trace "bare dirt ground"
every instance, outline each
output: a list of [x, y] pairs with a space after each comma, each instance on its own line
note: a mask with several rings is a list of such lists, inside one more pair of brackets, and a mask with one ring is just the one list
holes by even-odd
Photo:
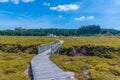
[[75, 78], [75, 73], [71, 71], [67, 71], [66, 73], [71, 79], [72, 80], [77, 80], [79, 79]]

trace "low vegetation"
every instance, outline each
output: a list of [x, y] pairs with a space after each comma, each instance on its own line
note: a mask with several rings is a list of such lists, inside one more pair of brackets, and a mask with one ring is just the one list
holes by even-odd
[[[53, 55], [50, 57], [52, 61], [56, 63], [60, 68], [66, 71], [72, 71], [76, 73], [76, 77], [80, 80], [88, 80], [87, 76], [89, 75], [91, 80], [120, 80], [120, 37], [110, 36], [112, 37], [107, 37], [103, 36], [105, 37], [65, 37], [67, 38], [63, 37], [60, 38], [66, 42], [62, 45], [61, 52], [59, 52], [63, 55]], [[84, 73], [84, 71], [85, 67], [88, 71], [88, 75], [86, 76]], [[69, 55], [69, 54], [71, 51], [75, 53], [75, 55]], [[83, 55], [84, 52], [88, 53], [87, 55]], [[81, 54], [82, 54], [82, 55], [78, 55]], [[83, 50], [83, 52], [81, 51]], [[92, 52], [92, 56], [91, 54]], [[100, 50], [101, 49], [103, 50]]]
[[119, 80], [120, 78], [120, 58], [115, 58], [111, 59], [103, 58], [92, 56], [76, 56], [72, 57], [64, 55], [52, 55], [51, 58], [60, 68], [66, 71], [72, 71], [76, 73], [76, 77], [80, 80], [87, 80], [86, 77], [83, 72], [83, 69], [86, 68], [89, 70], [89, 75], [91, 76], [92, 80]]
[[46, 37], [41, 37], [37, 36], [39, 37], [33, 36], [0, 36], [0, 44], [17, 44], [23, 46], [27, 46], [36, 45], [45, 44], [50, 42], [54, 42], [55, 41], [54, 38]]
[[19, 52], [24, 53], [37, 53], [37, 47], [42, 44], [46, 44], [51, 42], [55, 42], [56, 40], [54, 38], [42, 37], [37, 37], [33, 36], [35, 37], [31, 37], [21, 36], [22, 37], [18, 36], [0, 36], [0, 50], [4, 52], [15, 53], [19, 53], [17, 52], [21, 53]]
[[66, 49], [71, 47], [74, 46], [90, 45], [97, 46], [105, 46], [112, 47], [117, 49], [120, 48], [120, 36], [100, 36], [98, 35], [96, 36], [82, 37], [83, 36], [79, 37], [60, 37], [60, 39], [65, 41], [62, 47], [63, 48], [65, 49], [66, 47]]
[[21, 53], [6, 53], [0, 52], [0, 80], [30, 80], [29, 76], [27, 76], [24, 72], [29, 66], [30, 61], [35, 54], [31, 54]]
[[[84, 73], [84, 69], [87, 69], [88, 73], [87, 75], [89, 75], [92, 80], [120, 80], [120, 37], [118, 36], [113, 36], [109, 37], [105, 36], [101, 36], [97, 35], [98, 36], [82, 37], [60, 37], [60, 39], [65, 41], [60, 51], [61, 55], [53, 55], [50, 57], [52, 61], [56, 63], [59, 67], [66, 71], [73, 71], [77, 74], [75, 76], [80, 80], [87, 80], [87, 78], [85, 74]], [[23, 72], [29, 67], [29, 63], [32, 58], [37, 52], [37, 46], [43, 44], [45, 44], [51, 42], [55, 42], [57, 41], [53, 38], [42, 37], [38, 37], [14, 36], [0, 36], [0, 65], [0, 80], [30, 80], [30, 78]], [[75, 55], [71, 55], [68, 53], [73, 52], [74, 52], [75, 49]], [[83, 56], [85, 50], [86, 54], [84, 55]], [[83, 53], [82, 51], [83, 49]]]
[[25, 71], [28, 67], [29, 69], [29, 64], [31, 60], [35, 55], [37, 53], [37, 49], [38, 45], [45, 44], [52, 42], [56, 42], [57, 41], [53, 38], [43, 37], [37, 37], [33, 36], [35, 37], [30, 36], [32, 37], [20, 36], [0, 36], [0, 80], [30, 80], [29, 76], [25, 74], [24, 70]]

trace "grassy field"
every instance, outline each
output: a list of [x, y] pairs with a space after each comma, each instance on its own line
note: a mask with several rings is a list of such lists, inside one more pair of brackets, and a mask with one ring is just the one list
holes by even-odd
[[15, 53], [6, 53], [0, 52], [0, 80], [30, 80], [30, 78], [23, 72], [29, 67], [29, 63], [32, 58], [35, 54], [31, 54], [21, 53], [23, 54]]
[[114, 37], [116, 36], [108, 37], [97, 37], [92, 36], [88, 37], [77, 37], [79, 38], [75, 37], [60, 37], [62, 38], [60, 39], [65, 41], [62, 47], [63, 48], [68, 48], [74, 46], [79, 46], [89, 44], [97, 46], [97, 45], [100, 46], [100, 45], [113, 47], [116, 48], [120, 48], [120, 37]]
[[[33, 56], [35, 56], [35, 51], [32, 50], [36, 50], [38, 45], [43, 44], [45, 44], [51, 42], [55, 42], [57, 41], [53, 38], [41, 37], [32, 37], [20, 36], [22, 37], [16, 36], [0, 36], [0, 76], [0, 80], [30, 80], [30, 78], [23, 72], [29, 67], [29, 63]], [[76, 73], [76, 77], [80, 80], [87, 80], [86, 77], [83, 72], [84, 68], [86, 68], [89, 72], [89, 74], [92, 79], [93, 80], [120, 80], [120, 56], [118, 55], [117, 56], [117, 57], [109, 59], [107, 58], [102, 58], [98, 56], [73, 56], [73, 57], [65, 55], [52, 55], [50, 58], [61, 68], [66, 71], [73, 71]], [[74, 37], [60, 37], [60, 39], [65, 41], [62, 47], [62, 49], [68, 49], [73, 46], [80, 46], [88, 44], [90, 45], [97, 46], [108, 46], [116, 49], [116, 50], [120, 49], [120, 37], [116, 37], [112, 36], [113, 37], [78, 37], [80, 38]], [[29, 52], [33, 53], [34, 54], [29, 54]], [[112, 54], [114, 54], [113, 52]], [[30, 51], [31, 50], [33, 51]]]
[[42, 37], [28, 36], [30, 37], [24, 36], [0, 36], [0, 50], [4, 52], [15, 53], [31, 53], [29, 54], [37, 53], [37, 47], [42, 44], [46, 44], [52, 42], [56, 42], [56, 40], [54, 38]]
[[[86, 68], [89, 73], [88, 75], [93, 79], [91, 80], [120, 80], [120, 55], [119, 57], [120, 52], [116, 53], [118, 54], [117, 57], [109, 59], [107, 58], [102, 58], [98, 56], [75, 56], [71, 57], [73, 56], [61, 55], [53, 55], [50, 57], [52, 61], [56, 63], [59, 67], [66, 71], [74, 71], [76, 73], [76, 77], [80, 80], [87, 80], [86, 75], [84, 73], [84, 68]], [[99, 37], [81, 37], [77, 38], [73, 37], [61, 37], [61, 40], [64, 40], [65, 42], [62, 47], [62, 49], [67, 49], [73, 46], [80, 46], [88, 44], [90, 45], [97, 46], [107, 46], [112, 47], [116, 49], [120, 49], [120, 37], [116, 37], [112, 36], [113, 37], [103, 37], [105, 38]], [[113, 53], [111, 53], [114, 55], [117, 55]]]
[[57, 41], [53, 38], [41, 37], [34, 37], [18, 36], [0, 36], [0, 51], [1, 49], [0, 54], [0, 80], [30, 80], [29, 76], [27, 76], [24, 72], [29, 66], [29, 64], [30, 60], [34, 57], [36, 53], [33, 52], [35, 51], [31, 51], [32, 53], [33, 54], [29, 54], [30, 49], [31, 50], [37, 50], [37, 46], [41, 44], [46, 44], [51, 42], [55, 42]]
[[22, 46], [26, 46], [35, 45], [39, 45], [37, 44], [41, 45], [39, 44], [45, 44], [50, 42], [54, 42], [55, 41], [54, 38], [43, 37], [29, 36], [0, 36], [0, 44], [18, 44]]

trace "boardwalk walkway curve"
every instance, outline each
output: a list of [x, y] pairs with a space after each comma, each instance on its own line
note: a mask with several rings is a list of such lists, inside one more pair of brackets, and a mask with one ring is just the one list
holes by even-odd
[[63, 43], [65, 41], [61, 41], [61, 39], [58, 43], [54, 44], [52, 43], [47, 45], [41, 46], [38, 47], [38, 55], [35, 56], [31, 61], [31, 68], [33, 79], [31, 80], [71, 80], [65, 72], [63, 71], [55, 64], [49, 59], [49, 56], [57, 51]]

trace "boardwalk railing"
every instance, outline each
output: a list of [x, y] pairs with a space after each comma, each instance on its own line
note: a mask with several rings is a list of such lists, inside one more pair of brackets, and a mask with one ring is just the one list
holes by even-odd
[[[31, 80], [43, 80], [38, 78], [40, 77], [43, 78], [41, 77], [46, 76], [41, 73], [48, 72], [50, 73], [50, 71], [52, 76], [54, 75], [52, 74], [57, 75], [53, 73], [57, 72], [56, 71], [60, 72], [56, 74], [60, 75], [58, 74], [61, 73], [62, 73], [62, 75], [65, 73], [61, 71], [63, 70], [61, 70], [47, 58], [50, 58], [48, 56], [50, 56], [52, 54], [53, 54], [58, 51], [60, 47], [63, 43], [63, 42], [65, 42], [60, 40], [59, 42], [54, 44], [54, 43], [47, 44], [39, 46], [38, 47], [38, 55], [37, 55], [32, 59], [30, 64], [29, 75], [31, 78]], [[44, 55], [46, 55], [46, 50], [48, 55], [49, 52], [50, 54], [47, 56], [43, 56]], [[55, 80], [55, 79], [46, 79], [49, 80]], [[50, 74], [46, 73], [47, 76], [50, 76], [48, 75]], [[69, 80], [70, 79], [66, 79], [64, 80]], [[41, 62], [45, 61], [44, 62], [44, 63]], [[43, 72], [41, 72], [42, 69]], [[59, 80], [57, 78], [56, 80]], [[54, 65], [54, 70], [53, 68]], [[63, 78], [63, 76], [61, 77]], [[53, 78], [55, 78], [54, 76]], [[65, 79], [61, 79], [63, 80]]]
[[47, 50], [52, 48], [53, 43], [48, 43], [50, 44], [46, 44], [38, 46], [38, 54], [39, 54]]
[[51, 54], [53, 54], [58, 51], [63, 42], [64, 41], [58, 41], [60, 42], [53, 44], [55, 43], [44, 44], [46, 45], [40, 45], [38, 48], [38, 54], [39, 54], [49, 49], [51, 49]]
[[51, 54], [53, 54], [58, 51], [59, 51], [59, 49], [62, 44], [63, 43], [59, 42], [57, 43], [52, 45], [52, 49], [51, 47], [52, 51]]

